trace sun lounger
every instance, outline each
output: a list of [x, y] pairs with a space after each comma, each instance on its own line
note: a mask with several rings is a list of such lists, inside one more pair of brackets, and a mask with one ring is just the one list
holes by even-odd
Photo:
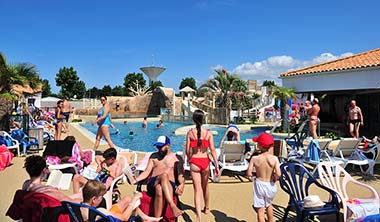
[[241, 144], [240, 142], [234, 141], [225, 141], [221, 150], [221, 153], [219, 157], [219, 163], [220, 171], [219, 176], [214, 178], [214, 182], [219, 182], [223, 171], [225, 170], [229, 170], [235, 172], [245, 172], [248, 168], [248, 161], [246, 160], [245, 149], [245, 144]]

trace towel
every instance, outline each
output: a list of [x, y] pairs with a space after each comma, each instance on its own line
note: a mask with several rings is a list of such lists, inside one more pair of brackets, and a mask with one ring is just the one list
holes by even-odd
[[14, 154], [8, 150], [8, 148], [4, 145], [0, 145], [0, 171], [4, 170], [6, 167], [10, 165], [14, 156]]
[[315, 139], [313, 139], [309, 144], [306, 152], [306, 156], [305, 157], [306, 161], [311, 161], [320, 162], [320, 149], [318, 141]]

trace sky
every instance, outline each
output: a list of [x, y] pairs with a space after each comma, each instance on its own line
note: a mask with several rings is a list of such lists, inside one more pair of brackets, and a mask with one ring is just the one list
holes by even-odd
[[167, 69], [157, 78], [164, 86], [173, 88], [178, 92], [181, 80], [187, 77], [193, 77], [199, 86], [215, 74], [215, 69], [223, 68], [246, 79], [258, 80], [260, 85], [264, 80], [273, 80], [281, 86], [280, 73], [380, 47], [379, 13], [380, 1], [372, 0], [320, 0], [316, 1], [294, 0], [166, 0], [112, 0], [108, 1], [90, 0], [66, 0], [62, 1], [42, 0], [0, 0], [0, 18], [2, 22], [0, 32], [0, 52], [4, 53], [9, 64], [31, 63], [36, 66], [41, 78], [49, 80], [53, 92], [58, 92], [60, 88], [56, 87], [55, 76], [61, 67], [73, 67], [81, 80], [85, 82], [87, 88], [96, 87], [123, 85], [125, 75], [134, 72], [141, 72], [139, 68], [145, 66], [162, 66]]

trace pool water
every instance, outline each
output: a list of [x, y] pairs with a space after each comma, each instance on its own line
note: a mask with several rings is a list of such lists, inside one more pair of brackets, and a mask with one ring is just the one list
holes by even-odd
[[[177, 123], [173, 123], [165, 122], [165, 126], [161, 128], [156, 128], [157, 122], [148, 122], [148, 127], [143, 129], [140, 122], [128, 122], [128, 124], [114, 122], [115, 127], [121, 132], [118, 134], [116, 134], [116, 130], [110, 128], [111, 139], [116, 146], [137, 151], [149, 152], [156, 151], [156, 149], [153, 144], [159, 136], [164, 135], [168, 136], [171, 141], [171, 150], [175, 152], [177, 151], [181, 151], [184, 149], [186, 137], [185, 135], [174, 135], [175, 130], [181, 127], [188, 126], [188, 124]], [[242, 142], [246, 139], [250, 139], [254, 136], [256, 136], [262, 132], [269, 129], [268, 127], [259, 127], [249, 131], [241, 132], [240, 135]], [[218, 146], [225, 132], [226, 128], [224, 127], [210, 126], [206, 126], [206, 128], [209, 128], [213, 131], [217, 131], [219, 135], [214, 135], [215, 146]], [[92, 126], [90, 123], [80, 125], [96, 135], [97, 132], [97, 125]], [[128, 136], [131, 131], [133, 132], [133, 136]]]

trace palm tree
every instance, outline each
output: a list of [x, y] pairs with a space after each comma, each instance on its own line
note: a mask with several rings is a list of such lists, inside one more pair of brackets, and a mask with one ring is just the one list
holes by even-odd
[[12, 90], [15, 85], [25, 86], [29, 86], [33, 90], [41, 90], [42, 86], [42, 81], [39, 76], [37, 70], [35, 66], [31, 64], [23, 63], [15, 65], [11, 65], [7, 64], [4, 54], [0, 53], [0, 97], [13, 100], [17, 100], [17, 94]]
[[232, 103], [231, 106], [238, 110], [238, 117], [240, 117], [241, 112], [243, 109], [251, 100], [250, 96], [248, 96], [248, 86], [247, 81], [241, 79], [237, 79], [233, 82], [232, 87], [232, 89], [229, 94], [231, 99], [232, 99]]
[[281, 115], [281, 131], [284, 132], [286, 131], [288, 123], [288, 117], [286, 113], [286, 109], [287, 101], [288, 99], [292, 99], [296, 97], [295, 92], [296, 91], [292, 88], [279, 87], [275, 87], [274, 90], [273, 94], [276, 99], [280, 99], [281, 103], [280, 111]]
[[228, 124], [229, 122], [229, 115], [231, 108], [231, 103], [230, 92], [232, 91], [241, 89], [243, 86], [240, 78], [236, 75], [228, 73], [226, 70], [214, 70], [217, 74], [215, 77], [207, 81], [207, 82], [200, 86], [200, 90], [204, 89], [209, 91], [213, 93], [216, 97], [217, 106], [225, 109], [226, 110], [224, 123]]

